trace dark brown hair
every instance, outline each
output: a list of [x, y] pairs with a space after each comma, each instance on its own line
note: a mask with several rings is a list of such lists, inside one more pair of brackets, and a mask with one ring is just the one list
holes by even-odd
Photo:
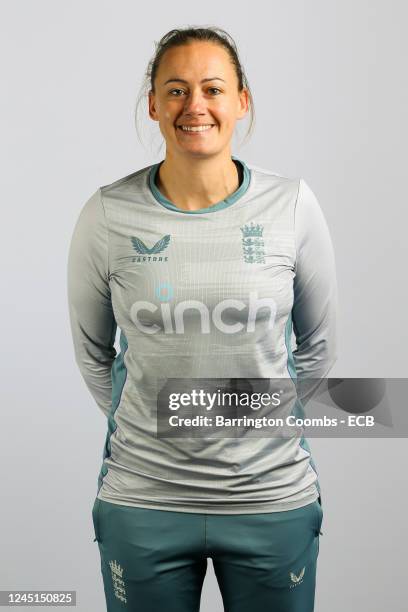
[[247, 132], [248, 137], [253, 127], [255, 119], [255, 114], [252, 94], [242, 65], [240, 60], [235, 42], [229, 34], [223, 29], [216, 27], [192, 27], [190, 26], [183, 29], [173, 29], [164, 35], [158, 43], [155, 40], [156, 50], [148, 65], [138, 97], [135, 110], [135, 118], [136, 130], [140, 141], [142, 142], [138, 128], [137, 118], [139, 105], [143, 98], [147, 99], [148, 91], [155, 92], [155, 82], [156, 76], [162, 57], [167, 50], [173, 47], [185, 45], [195, 41], [205, 41], [217, 44], [224, 48], [228, 53], [235, 70], [238, 82], [238, 91], [242, 91], [244, 87], [248, 89], [249, 107], [251, 119], [249, 128]]

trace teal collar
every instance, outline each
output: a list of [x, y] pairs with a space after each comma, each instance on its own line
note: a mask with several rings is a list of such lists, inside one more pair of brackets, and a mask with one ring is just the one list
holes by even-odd
[[158, 169], [162, 162], [159, 162], [151, 166], [149, 173], [149, 186], [153, 195], [158, 202], [170, 210], [188, 214], [198, 214], [215, 212], [226, 208], [236, 202], [247, 190], [250, 183], [251, 174], [250, 170], [243, 161], [234, 156], [230, 156], [235, 160], [242, 165], [243, 173], [243, 179], [237, 190], [223, 200], [208, 207], [197, 210], [185, 210], [176, 206], [161, 193], [157, 187], [155, 180]]

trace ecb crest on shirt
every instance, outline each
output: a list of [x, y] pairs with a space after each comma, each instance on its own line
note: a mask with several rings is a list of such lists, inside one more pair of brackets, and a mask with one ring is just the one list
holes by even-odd
[[252, 221], [250, 224], [243, 227], [241, 227], [242, 235], [242, 243], [244, 259], [245, 263], [265, 263], [264, 255], [265, 257], [264, 248], [264, 241], [262, 240], [263, 234], [263, 226], [259, 224], [254, 224]]
[[[259, 224], [255, 224], [252, 222], [240, 228], [242, 233], [242, 244], [244, 263], [265, 263], [265, 257], [263, 235], [263, 226]], [[172, 237], [168, 234], [158, 240], [152, 247], [148, 247], [139, 237], [132, 236], [131, 240], [134, 250], [138, 253], [138, 257], [134, 257], [131, 261], [144, 262], [167, 261], [167, 256], [163, 256], [157, 257], [158, 254], [163, 252], [168, 246]]]

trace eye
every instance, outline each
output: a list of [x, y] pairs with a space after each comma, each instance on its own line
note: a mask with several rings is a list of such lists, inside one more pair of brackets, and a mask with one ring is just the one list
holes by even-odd
[[[173, 92], [181, 92], [185, 91], [179, 88], [175, 88], [171, 90], [170, 89], [169, 94], [173, 94]], [[219, 88], [213, 87], [211, 87], [207, 90], [210, 91], [215, 91], [219, 93], [221, 93], [221, 91]], [[177, 95], [173, 96], [176, 97], [180, 97]], [[218, 95], [217, 93], [216, 95]]]
[[[169, 94], [172, 94], [172, 92], [177, 91], [183, 91], [182, 89], [176, 88], [171, 90], [170, 89]], [[177, 97], [179, 96], [174, 96]]]

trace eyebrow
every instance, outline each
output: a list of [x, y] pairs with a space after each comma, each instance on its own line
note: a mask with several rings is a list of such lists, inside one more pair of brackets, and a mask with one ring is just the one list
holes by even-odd
[[[176, 82], [187, 83], [189, 82], [185, 80], [180, 78], [174, 77], [175, 78], [172, 77], [164, 82], [163, 85], [165, 85], [170, 82]], [[225, 80], [219, 77], [212, 77], [210, 78], [206, 78], [201, 80], [201, 84], [202, 83], [215, 80], [220, 80], [224, 82], [225, 82]]]

